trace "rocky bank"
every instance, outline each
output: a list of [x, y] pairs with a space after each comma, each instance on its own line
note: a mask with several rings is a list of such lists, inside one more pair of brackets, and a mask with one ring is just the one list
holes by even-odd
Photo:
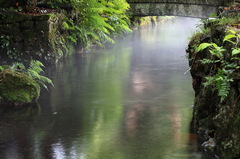
[[[226, 16], [222, 16], [212, 20], [206, 19], [199, 27], [199, 31], [192, 37], [187, 50], [189, 58], [190, 71], [192, 76], [192, 82], [195, 93], [193, 120], [193, 126], [195, 131], [199, 134], [200, 138], [201, 148], [205, 150], [209, 156], [209, 158], [234, 159], [240, 159], [240, 76], [239, 68], [240, 64], [239, 51], [240, 42], [239, 44], [240, 34], [240, 18], [238, 9], [233, 12], [228, 12], [229, 8], [224, 8]], [[200, 49], [199, 46], [201, 43], [205, 43], [205, 48]], [[239, 7], [239, 4], [236, 4], [235, 9]], [[238, 50], [235, 55], [233, 50]]]

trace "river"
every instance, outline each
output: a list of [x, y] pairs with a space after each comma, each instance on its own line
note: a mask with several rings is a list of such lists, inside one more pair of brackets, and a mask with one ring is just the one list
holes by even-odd
[[0, 159], [7, 159], [200, 159], [204, 158], [197, 148], [196, 135], [188, 132], [192, 115], [192, 107], [194, 97], [191, 82], [185, 50], [192, 32], [195, 31], [198, 19], [179, 17], [162, 24], [133, 31], [122, 39], [116, 40], [115, 44], [102, 48], [94, 49], [84, 54], [79, 52], [59, 63], [45, 68], [46, 75], [52, 79], [55, 86], [49, 88], [49, 91], [42, 90], [41, 96], [36, 106], [6, 110], [0, 113]]

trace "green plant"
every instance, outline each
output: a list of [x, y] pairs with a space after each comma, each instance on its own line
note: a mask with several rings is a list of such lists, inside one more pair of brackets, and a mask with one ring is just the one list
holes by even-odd
[[40, 74], [41, 73], [43, 72], [42, 67], [44, 67], [44, 65], [39, 61], [35, 60], [31, 60], [28, 68], [26, 69], [24, 65], [21, 63], [16, 62], [12, 64], [12, 66], [5, 65], [1, 66], [0, 67], [0, 72], [3, 72], [5, 70], [9, 70], [17, 72], [20, 72], [25, 74], [32, 78], [35, 81], [40, 85], [47, 89], [48, 91], [48, 88], [45, 83], [51, 84], [53, 87], [53, 83], [52, 80]]
[[69, 31], [70, 35], [68, 37], [71, 41], [75, 43], [79, 40], [84, 46], [89, 47], [93, 43], [103, 46], [104, 42], [108, 42], [115, 43], [111, 36], [114, 35], [118, 35], [123, 33], [126, 31], [131, 31], [128, 26], [129, 22], [129, 19], [125, 12], [129, 8], [129, 4], [124, 0], [99, 0], [101, 1], [93, 0], [84, 0], [80, 1], [76, 0], [71, 0], [71, 4], [74, 10], [74, 17], [69, 17], [64, 20], [63, 24], [63, 28]]
[[228, 95], [230, 90], [230, 83], [233, 82], [233, 74], [237, 72], [240, 67], [238, 64], [238, 60], [240, 60], [240, 59], [237, 55], [240, 53], [240, 49], [238, 48], [240, 36], [236, 31], [230, 30], [223, 40], [223, 44], [225, 42], [229, 42], [234, 45], [230, 53], [230, 59], [229, 59], [224, 56], [227, 51], [227, 50], [222, 47], [224, 46], [218, 46], [217, 44], [213, 43], [201, 43], [197, 48], [196, 52], [199, 52], [207, 48], [211, 56], [200, 61], [203, 64], [211, 64], [215, 65], [218, 69], [212, 72], [210, 72], [210, 76], [204, 78], [207, 80], [204, 84], [204, 86], [213, 85], [217, 86], [215, 87], [217, 88], [213, 87], [213, 91], [217, 90], [222, 102]]

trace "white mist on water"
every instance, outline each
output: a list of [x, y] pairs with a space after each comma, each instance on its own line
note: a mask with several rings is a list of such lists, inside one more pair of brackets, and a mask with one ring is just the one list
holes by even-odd
[[[15, 158], [24, 158], [77, 159], [190, 159], [196, 159], [203, 158], [198, 150], [194, 134], [189, 133], [192, 110], [189, 106], [193, 103], [194, 94], [191, 84], [191, 78], [189, 73], [184, 74], [188, 68], [188, 63], [185, 50], [188, 44], [188, 38], [195, 29], [199, 19], [176, 17], [178, 18], [153, 27], [147, 27], [133, 32], [105, 49], [92, 49], [88, 54], [75, 54], [57, 65], [46, 68], [49, 77], [53, 79], [55, 87], [48, 92], [43, 91], [39, 100], [39, 107], [21, 109], [23, 115], [11, 121], [11, 113], [0, 116], [5, 119], [1, 124], [0, 142], [2, 146], [0, 152], [0, 158], [10, 159]], [[9, 127], [5, 122], [10, 123]]]

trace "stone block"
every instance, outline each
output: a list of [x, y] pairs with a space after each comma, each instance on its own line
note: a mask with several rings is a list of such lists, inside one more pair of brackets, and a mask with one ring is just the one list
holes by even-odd
[[31, 29], [27, 29], [29, 30], [25, 30], [22, 32], [24, 36], [24, 39], [30, 42], [34, 42], [35, 40], [35, 38], [36, 40], [38, 36], [36, 32], [35, 32]]
[[32, 21], [24, 21], [20, 23], [20, 28], [23, 29], [34, 29], [34, 22]]
[[19, 24], [17, 23], [13, 23], [9, 24], [0, 24], [0, 34], [11, 35], [18, 35], [20, 32]]
[[47, 34], [49, 31], [49, 22], [47, 21], [35, 21], [34, 25], [35, 23], [35, 32], [37, 32], [41, 34]]
[[34, 21], [48, 21], [51, 17], [52, 16], [54, 15], [52, 14], [44, 14], [42, 15], [36, 15], [32, 17]]

